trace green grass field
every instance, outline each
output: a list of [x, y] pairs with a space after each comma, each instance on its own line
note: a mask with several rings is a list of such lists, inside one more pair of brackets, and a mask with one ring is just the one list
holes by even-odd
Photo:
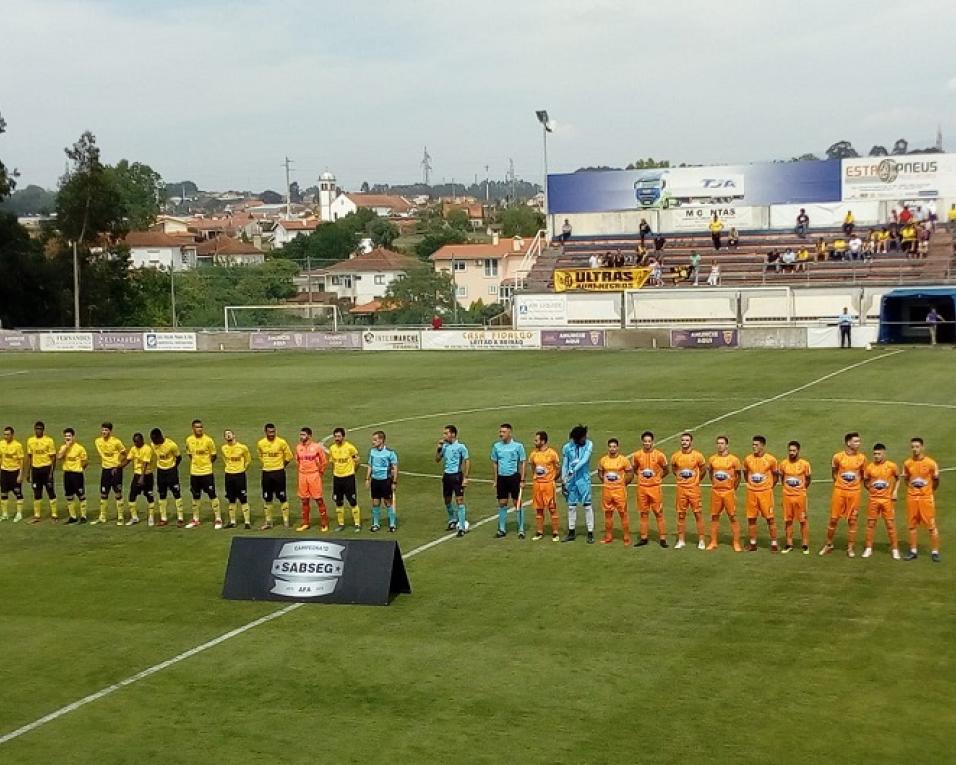
[[[924, 349], [884, 356], [882, 351], [608, 352], [198, 355], [0, 355], [0, 419], [25, 439], [35, 418], [43, 418], [53, 434], [73, 425], [90, 451], [101, 419], [112, 419], [121, 438], [158, 424], [181, 444], [193, 417], [202, 417], [218, 443], [226, 426], [251, 446], [269, 419], [291, 440], [306, 423], [323, 435], [341, 423], [365, 455], [373, 425], [383, 424], [405, 470], [428, 476], [401, 478], [399, 543], [406, 552], [445, 535], [433, 447], [444, 423], [455, 422], [472, 452], [474, 478], [490, 478], [488, 451], [501, 421], [510, 420], [527, 445], [535, 429], [546, 428], [558, 446], [576, 422], [588, 423], [597, 450], [612, 435], [631, 451], [643, 429], [652, 428], [669, 453], [681, 429], [696, 428], [698, 446], [709, 455], [716, 435], [726, 433], [741, 457], [755, 432], [766, 434], [771, 452], [783, 457], [787, 439], [799, 438], [818, 478], [811, 489], [811, 555], [772, 556], [763, 526], [758, 554], [643, 548], [493, 539], [493, 523], [427, 550], [407, 561], [413, 592], [385, 608], [310, 605], [270, 621], [0, 744], [0, 763], [136, 763], [463, 762], [848, 763], [956, 762], [956, 653], [954, 472], [945, 472], [937, 500], [944, 562], [932, 565], [926, 552], [912, 564], [890, 560], [882, 527], [871, 560], [816, 556], [825, 529], [830, 458], [847, 430], [860, 430], [866, 446], [883, 439], [893, 460], [904, 460], [909, 436], [919, 434], [943, 469], [956, 469], [952, 352]], [[280, 608], [282, 604], [223, 601], [220, 596], [230, 531], [72, 526], [0, 524], [0, 736]], [[490, 484], [474, 483], [467, 496], [472, 524], [492, 514], [495, 504]], [[665, 489], [669, 529], [674, 530], [673, 489]], [[86, 485], [95, 484], [99, 466], [93, 460]]]

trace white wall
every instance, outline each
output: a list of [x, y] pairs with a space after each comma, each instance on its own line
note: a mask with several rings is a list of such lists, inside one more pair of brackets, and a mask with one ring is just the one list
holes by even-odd
[[175, 260], [175, 270], [190, 270], [196, 267], [196, 254], [194, 249], [184, 249], [180, 247], [164, 247], [156, 248], [134, 247], [130, 249], [131, 268], [162, 268], [168, 270]]
[[329, 206], [329, 220], [333, 221], [344, 217], [347, 215], [356, 211], [357, 207], [345, 194], [341, 194], [333, 200]]

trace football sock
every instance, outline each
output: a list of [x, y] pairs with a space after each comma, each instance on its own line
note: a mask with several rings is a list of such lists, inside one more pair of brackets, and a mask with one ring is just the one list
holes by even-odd
[[620, 513], [623, 533], [623, 539], [625, 544], [630, 545], [631, 542], [629, 518], [628, 512], [624, 511]]
[[809, 527], [808, 522], [804, 520], [800, 522], [802, 545], [806, 547], [809, 545]]
[[498, 506], [498, 530], [505, 533], [507, 524], [507, 516], [508, 510], [506, 506]]
[[129, 505], [130, 513], [130, 518], [138, 520], [138, 511], [136, 503]]
[[392, 527], [397, 527], [397, 515], [395, 510], [393, 506], [388, 506], [387, 511], [389, 526]]
[[525, 511], [522, 506], [518, 506], [516, 509], [517, 522], [518, 526], [518, 531], [523, 533], [525, 528]]
[[379, 506], [373, 506], [371, 511], [372, 517], [372, 526], [380, 526], [380, 519], [381, 511]]
[[320, 522], [322, 527], [327, 527], [329, 524], [328, 514], [328, 510], [323, 498], [320, 497], [317, 501], [317, 504], [320, 516]]
[[535, 508], [535, 529], [537, 534], [543, 535], [544, 527], [544, 510]]
[[695, 521], [698, 538], [700, 540], [705, 539], [705, 527], [702, 515], [700, 512], [695, 512]]
[[719, 531], [719, 521], [711, 520], [711, 537], [710, 544], [717, 545], [718, 541]]
[[248, 503], [242, 503], [241, 507], [244, 523], [248, 524], [251, 523], [251, 514], [250, 507]]
[[595, 525], [595, 519], [593, 507], [591, 504], [585, 504], [584, 506], [586, 523], [586, 527], [588, 532], [593, 533]]
[[464, 503], [458, 505], [457, 510], [457, 518], [459, 526], [459, 529], [464, 530], [466, 521], [466, 507]]
[[356, 506], [351, 508], [351, 512], [354, 526], [361, 526], [361, 512], [360, 508], [357, 504]]
[[734, 544], [739, 544], [740, 534], [741, 531], [739, 522], [734, 515], [731, 519], [732, 540]]
[[41, 518], [41, 500], [34, 500], [32, 508], [33, 510], [33, 514], [35, 518]]
[[87, 516], [87, 499], [81, 499], [79, 505], [79, 513], [80, 517], [85, 519]]
[[280, 503], [280, 510], [283, 521], [283, 523], [287, 525], [289, 521], [290, 516], [289, 503], [286, 501]]
[[235, 502], [228, 502], [228, 515], [230, 523], [236, 523], [237, 517], [237, 508]]
[[867, 522], [864, 545], [865, 548], [872, 548], [875, 534], [876, 519]]
[[115, 501], [117, 521], [122, 521], [125, 519], [126, 509], [125, 505], [122, 499], [118, 498]]
[[770, 540], [773, 544], [777, 542], [778, 534], [778, 530], [776, 522], [773, 518], [768, 523], [769, 532], [770, 536]]
[[271, 523], [273, 518], [273, 502], [264, 503], [264, 515], [266, 523]]
[[183, 520], [184, 514], [184, 508], [183, 501], [181, 497], [176, 497], [174, 501], [178, 520]]
[[894, 519], [886, 519], [885, 522], [890, 545], [892, 549], [897, 549], [898, 537]]
[[[301, 519], [303, 525], [310, 525], [311, 522], [310, 499], [301, 499]], [[284, 511], [283, 519], [287, 519], [287, 511]]]
[[857, 533], [857, 520], [853, 518], [848, 521], [848, 530], [847, 537], [848, 547], [852, 547], [855, 545]]
[[77, 508], [78, 500], [74, 499], [75, 500], [66, 499], [66, 506], [69, 517], [75, 519], [77, 518]]
[[222, 520], [221, 511], [220, 498], [216, 497], [211, 500], [211, 504], [214, 515], [215, 520], [220, 521]]
[[155, 501], [150, 501], [147, 506], [148, 512], [148, 516], [150, 519], [154, 518], [156, 507]]
[[682, 540], [685, 538], [686, 528], [686, 512], [679, 512], [678, 514], [677, 533], [678, 539]]
[[938, 529], [934, 527], [930, 531], [930, 537], [932, 552], [938, 553], [939, 549], [939, 534]]
[[51, 518], [58, 518], [58, 508], [56, 499], [51, 498], [49, 501]]
[[836, 528], [836, 521], [832, 519], [828, 525], [826, 539], [828, 545], [832, 545], [834, 539]]
[[604, 539], [607, 541], [611, 541], [613, 537], [613, 516], [614, 514], [612, 510], [604, 510]]
[[446, 503], [446, 509], [447, 513], [449, 522], [456, 520], [456, 511], [451, 503]]
[[640, 538], [644, 539], [648, 537], [649, 533], [649, 512], [639, 512], [639, 532]]
[[[550, 512], [550, 518], [551, 524], [552, 534], [558, 534], [560, 531], [560, 522], [557, 510], [553, 508]], [[543, 531], [543, 521], [542, 523], [542, 533]]]
[[576, 529], [577, 509], [577, 505], [573, 506], [569, 505], [568, 510], [568, 531], [573, 531]]
[[338, 525], [344, 526], [345, 522], [345, 512], [343, 506], [336, 506], [336, 514]]
[[10, 501], [9, 497], [2, 497], [0, 500], [0, 517], [6, 519], [9, 513]]
[[656, 512], [655, 515], [657, 527], [660, 539], [664, 539], [666, 536], [666, 524], [663, 512]]

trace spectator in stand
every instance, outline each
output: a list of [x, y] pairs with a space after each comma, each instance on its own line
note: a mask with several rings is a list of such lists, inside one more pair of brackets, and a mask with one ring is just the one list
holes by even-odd
[[947, 213], [947, 226], [951, 234], [956, 238], [956, 203], [953, 203]]
[[925, 225], [921, 225], [917, 227], [917, 251], [918, 257], [925, 258], [928, 256], [929, 250], [929, 244], [931, 235], [931, 231], [929, 223]]
[[660, 263], [653, 257], [651, 257], [648, 264], [651, 270], [650, 279], [652, 286], [659, 287], [663, 287], [662, 272], [662, 268]]
[[863, 241], [857, 234], [852, 235], [847, 244], [847, 248], [849, 253], [849, 259], [854, 261], [862, 259]]
[[654, 249], [656, 253], [660, 253], [663, 249], [666, 243], [666, 239], [662, 234], [658, 233], [654, 238]]
[[565, 246], [571, 237], [572, 233], [572, 227], [568, 219], [565, 219], [562, 227], [561, 234], [561, 239], [562, 247]]
[[728, 235], [728, 248], [736, 250], [739, 243], [739, 233], [735, 227], [731, 227], [730, 231]]
[[883, 227], [877, 234], [877, 241], [875, 250], [876, 254], [888, 254], [888, 249], [890, 237], [890, 233], [887, 227]]
[[931, 235], [935, 231], [938, 219], [936, 202], [932, 200], [926, 204], [927, 214], [927, 218], [929, 225]]
[[441, 315], [435, 314], [431, 320], [431, 324], [432, 330], [441, 330], [443, 325], [443, 321]]
[[793, 271], [796, 260], [796, 254], [789, 246], [781, 256], [780, 260], [784, 271], [789, 272]]
[[707, 281], [708, 286], [720, 286], [720, 267], [716, 259], [712, 261], [712, 262]]
[[864, 243], [863, 253], [866, 260], [870, 260], [877, 251], [879, 240], [879, 233], [877, 229], [870, 229], [867, 237]]
[[764, 265], [764, 274], [771, 270], [779, 272], [781, 266], [780, 262], [779, 255], [775, 249], [772, 249], [766, 253]]
[[805, 238], [809, 231], [810, 220], [804, 208], [801, 208], [796, 220], [795, 233], [801, 238]]
[[641, 246], [644, 246], [646, 237], [652, 234], [651, 228], [647, 222], [646, 219], [642, 218], [639, 225], [639, 232], [640, 242]]
[[842, 229], [843, 233], [848, 237], [852, 235], [855, 225], [855, 218], [852, 212], [848, 210], [844, 218]]
[[838, 238], [834, 241], [831, 255], [831, 259], [836, 260], [847, 260], [847, 241], [842, 238]]
[[802, 272], [808, 270], [808, 263], [810, 259], [810, 253], [807, 247], [803, 246], [797, 253], [797, 260], [796, 271]]
[[898, 222], [900, 226], [913, 222], [913, 215], [910, 210], [908, 205], [904, 205], [902, 212], [898, 215]]
[[721, 248], [721, 233], [724, 227], [723, 223], [716, 212], [714, 212], [709, 226], [714, 250], [718, 252]]
[[690, 266], [691, 270], [688, 278], [693, 277], [693, 284], [695, 287], [699, 285], [699, 281], [701, 257], [698, 251], [694, 250], [691, 254], [690, 259]]
[[639, 244], [636, 249], [637, 262], [640, 267], [646, 265], [648, 257], [648, 250], [643, 244]]
[[911, 220], [900, 226], [900, 248], [907, 256], [908, 259], [916, 256], [917, 240], [917, 233], [916, 226]]
[[931, 345], [934, 346], [937, 344], [937, 328], [942, 319], [934, 307], [932, 307], [926, 317], [926, 321], [928, 326]]
[[828, 256], [828, 246], [825, 237], [819, 237], [816, 244], [816, 261], [825, 261]]
[[596, 253], [592, 253], [589, 257], [588, 261], [590, 269], [595, 269], [599, 267], [600, 261], [598, 256]]
[[624, 255], [619, 248], [614, 255], [614, 268], [623, 268], [626, 264]]

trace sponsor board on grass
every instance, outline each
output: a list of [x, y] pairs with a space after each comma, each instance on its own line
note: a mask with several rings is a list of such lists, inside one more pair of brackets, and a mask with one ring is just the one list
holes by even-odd
[[88, 332], [47, 332], [39, 335], [39, 350], [44, 351], [93, 351], [93, 334]]
[[604, 330], [541, 330], [541, 346], [547, 348], [604, 348], [606, 339]]
[[441, 330], [422, 333], [421, 346], [423, 350], [496, 350], [519, 349], [536, 349], [541, 347], [541, 333], [537, 330]]
[[362, 333], [362, 350], [418, 350], [421, 346], [421, 332], [417, 330], [369, 330]]
[[302, 349], [307, 350], [356, 350], [362, 348], [362, 341], [361, 334], [356, 332], [259, 332], [250, 334], [250, 350], [257, 350]]
[[725, 348], [738, 346], [738, 333], [736, 329], [727, 329], [716, 328], [708, 329], [671, 330], [671, 346], [686, 348]]
[[197, 341], [196, 334], [192, 332], [149, 332], [142, 335], [143, 348], [148, 351], [197, 351]]

